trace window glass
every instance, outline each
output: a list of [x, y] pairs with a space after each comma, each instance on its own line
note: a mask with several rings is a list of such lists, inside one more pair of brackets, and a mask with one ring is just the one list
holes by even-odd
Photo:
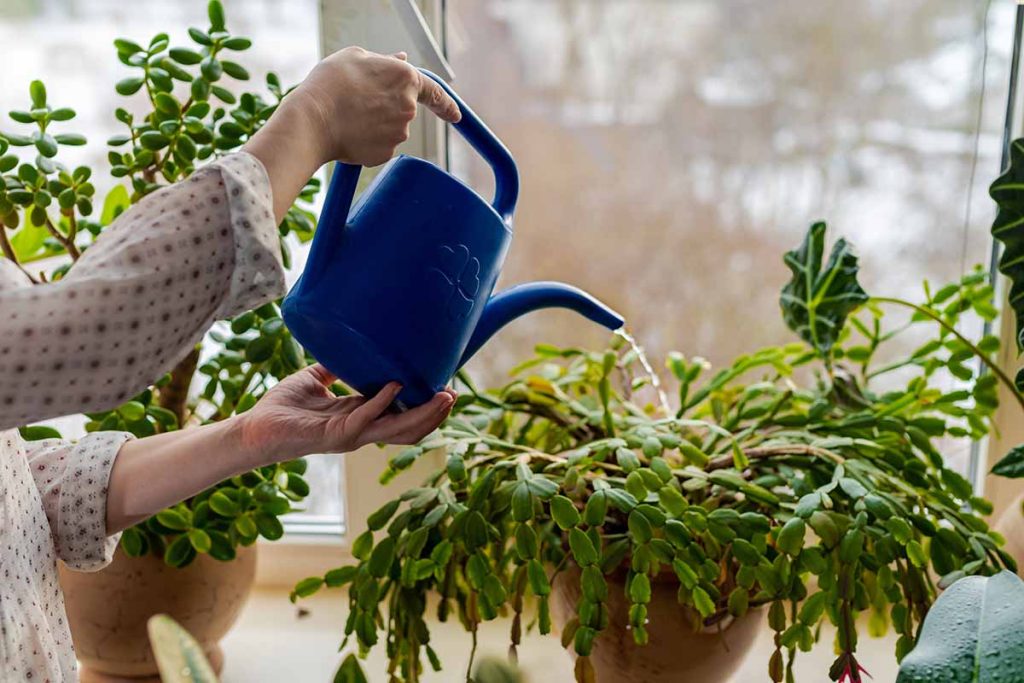
[[[583, 287], [619, 310], [652, 358], [674, 349], [721, 365], [760, 346], [792, 341], [779, 313], [778, 293], [789, 276], [781, 255], [798, 244], [811, 221], [828, 220], [831, 239], [846, 236], [861, 256], [861, 282], [871, 294], [918, 298], [924, 278], [940, 286], [989, 258], [988, 226], [995, 212], [985, 190], [998, 169], [1014, 8], [995, 3], [991, 12], [986, 87], [982, 90], [983, 4], [961, 0], [777, 1], [716, 0], [600, 2], [581, 0], [489, 0], [449, 5], [449, 55], [456, 72], [455, 87], [505, 141], [518, 162], [522, 183], [512, 245], [501, 284], [555, 278]], [[564, 312], [540, 312], [510, 326], [471, 363], [470, 369], [485, 382], [497, 382], [539, 342], [600, 347], [608, 334]], [[453, 135], [453, 169], [486, 194], [492, 188], [488, 167]], [[947, 454], [962, 464], [966, 443]], [[981, 323], [974, 319], [963, 332], [977, 336]], [[977, 147], [977, 172], [972, 181], [972, 162]], [[908, 336], [904, 350], [920, 342]], [[969, 192], [974, 205], [966, 218]]]

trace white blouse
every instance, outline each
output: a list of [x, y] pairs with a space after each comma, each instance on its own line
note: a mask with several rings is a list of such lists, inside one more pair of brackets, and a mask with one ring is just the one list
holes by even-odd
[[0, 257], [0, 431], [0, 455], [0, 681], [28, 680], [53, 683], [77, 681], [76, 664], [55, 565], [58, 558], [76, 570], [95, 571], [108, 564], [119, 538], [105, 533], [107, 483], [118, 449], [131, 435], [115, 432], [93, 433], [74, 443], [54, 439], [25, 443], [13, 428], [50, 417], [113, 408], [141, 391], [187, 355], [215, 320], [226, 318], [282, 295], [284, 280], [269, 181], [260, 162], [247, 153], [234, 153], [196, 172], [189, 179], [148, 196], [114, 221], [59, 282], [32, 286], [14, 264]]

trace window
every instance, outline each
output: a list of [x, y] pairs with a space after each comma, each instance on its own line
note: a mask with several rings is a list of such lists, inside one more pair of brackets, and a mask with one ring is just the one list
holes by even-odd
[[[838, 2], [637, 1], [605, 4], [580, 0], [489, 0], [450, 5], [448, 44], [457, 89], [508, 145], [519, 165], [522, 185], [513, 241], [501, 285], [536, 279], [562, 279], [591, 291], [626, 315], [629, 328], [654, 358], [674, 349], [721, 365], [760, 346], [793, 340], [778, 314], [778, 292], [788, 276], [781, 254], [797, 245], [811, 221], [828, 220], [832, 240], [843, 235], [859, 249], [863, 283], [869, 293], [918, 298], [924, 278], [938, 286], [989, 260], [988, 228], [995, 212], [985, 190], [998, 169], [1014, 8], [992, 3], [986, 84], [982, 84], [984, 2], [880, 0], [852, 6]], [[468, 368], [483, 382], [497, 382], [539, 342], [598, 347], [608, 340], [605, 330], [579, 324], [571, 313], [543, 312], [513, 324], [484, 349]], [[454, 135], [452, 169], [482, 189], [490, 184], [489, 169]], [[968, 466], [967, 444], [956, 443], [945, 454], [965, 471]], [[980, 321], [963, 332], [978, 335]], [[977, 142], [977, 173], [972, 171]]]

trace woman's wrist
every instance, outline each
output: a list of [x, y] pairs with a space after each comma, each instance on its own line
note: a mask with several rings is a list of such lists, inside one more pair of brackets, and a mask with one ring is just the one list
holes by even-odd
[[312, 112], [308, 97], [296, 91], [287, 96], [264, 126], [241, 149], [255, 157], [263, 164], [270, 181], [276, 221], [280, 222], [308, 180], [322, 166], [330, 160], [325, 157], [327, 147], [323, 139], [324, 132], [323, 123], [318, 123], [316, 113]]

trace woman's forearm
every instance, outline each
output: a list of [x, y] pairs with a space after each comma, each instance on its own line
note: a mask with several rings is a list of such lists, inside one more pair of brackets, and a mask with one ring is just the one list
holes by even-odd
[[279, 224], [307, 182], [324, 163], [323, 152], [316, 133], [320, 128], [302, 103], [295, 101], [294, 95], [289, 95], [270, 119], [241, 149], [257, 158], [265, 167], [271, 186], [275, 220]]
[[240, 418], [232, 418], [222, 422], [163, 434], [127, 442], [121, 447], [112, 469], [108, 485], [106, 520], [108, 534], [114, 534], [149, 517], [162, 509], [194, 495], [217, 483], [261, 464], [260, 454], [245, 446]]

